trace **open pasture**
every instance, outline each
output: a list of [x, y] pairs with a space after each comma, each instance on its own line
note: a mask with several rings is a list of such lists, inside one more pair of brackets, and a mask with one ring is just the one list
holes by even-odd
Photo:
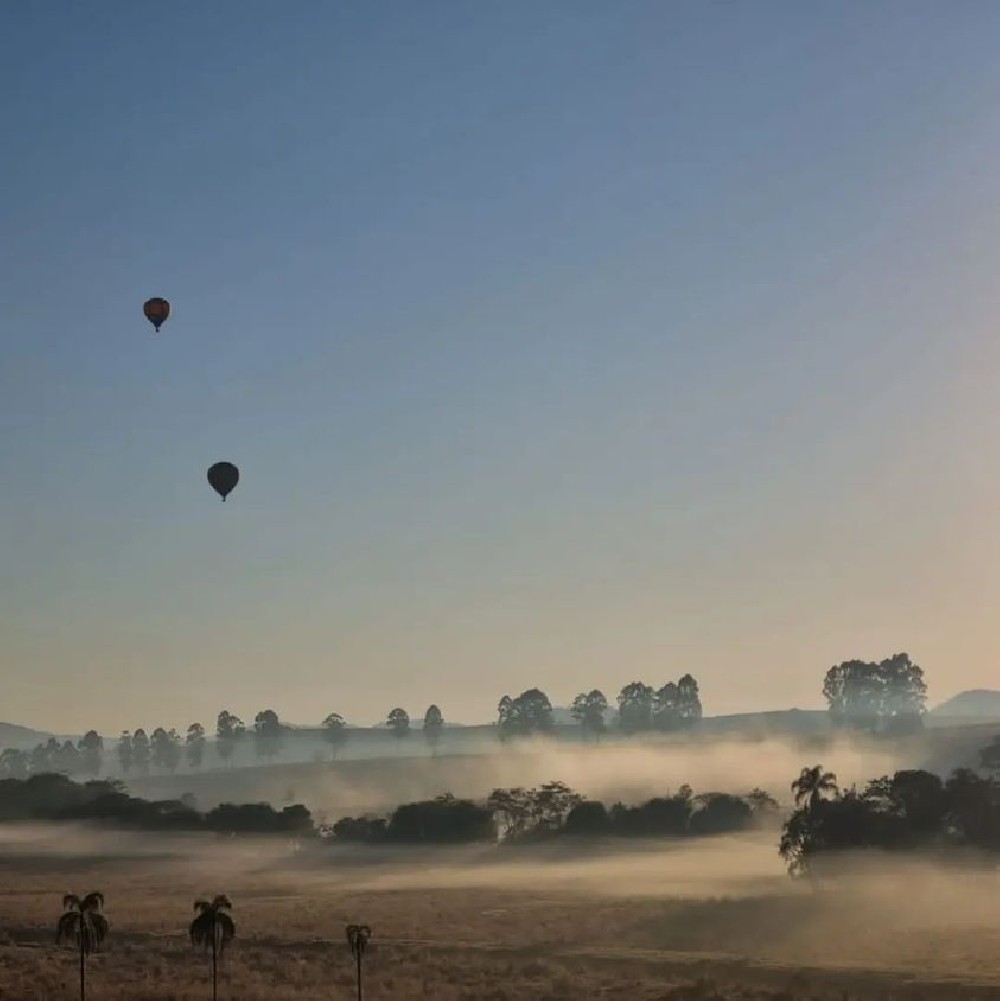
[[565, 850], [380, 851], [257, 841], [95, 835], [82, 830], [32, 828], [5, 835], [0, 865], [0, 998], [22, 1001], [74, 998], [76, 970], [73, 950], [54, 947], [53, 930], [63, 892], [104, 891], [112, 930], [105, 949], [90, 961], [90, 995], [95, 998], [164, 1001], [210, 997], [208, 963], [185, 937], [194, 898], [225, 890], [233, 899], [238, 938], [225, 960], [221, 997], [240, 1000], [354, 998], [352, 961], [344, 940], [344, 925], [363, 920], [374, 928], [373, 946], [366, 960], [367, 998], [511, 999], [613, 998], [656, 999], [949, 999], [997, 997], [1000, 992], [1000, 881], [989, 874], [944, 873], [925, 865], [861, 870], [841, 884], [816, 892], [786, 879], [768, 837], [719, 838], [693, 847], [638, 846], [584, 855]]

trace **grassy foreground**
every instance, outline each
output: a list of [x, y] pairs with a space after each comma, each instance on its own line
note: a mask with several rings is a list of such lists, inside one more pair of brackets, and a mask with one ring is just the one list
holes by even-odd
[[93, 998], [162, 1001], [210, 997], [208, 963], [189, 944], [185, 931], [194, 897], [225, 890], [233, 899], [238, 938], [226, 959], [220, 996], [230, 1000], [352, 998], [353, 963], [342, 934], [345, 925], [362, 919], [375, 929], [367, 968], [370, 999], [621, 999], [922, 999], [939, 1001], [1000, 996], [1000, 915], [995, 881], [984, 887], [984, 877], [917, 872], [863, 876], [858, 883], [818, 895], [783, 878], [771, 844], [727, 838], [679, 856], [658, 845], [585, 861], [564, 855], [432, 852], [350, 853], [319, 846], [296, 854], [289, 845], [184, 839], [103, 844], [60, 832], [58, 842], [29, 839], [0, 856], [0, 997], [26, 1001], [73, 998], [76, 980], [75, 954], [52, 943], [62, 893], [70, 886], [104, 891], [112, 931], [104, 950], [89, 962]]

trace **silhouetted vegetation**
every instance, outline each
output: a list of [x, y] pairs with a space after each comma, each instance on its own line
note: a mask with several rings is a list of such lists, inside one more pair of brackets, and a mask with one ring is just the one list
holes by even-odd
[[444, 724], [443, 714], [437, 704], [431, 704], [425, 712], [423, 723], [423, 733], [433, 756], [440, 740]]
[[277, 811], [267, 803], [251, 804], [222, 804], [204, 815], [204, 826], [209, 830], [221, 833], [288, 834], [303, 836], [311, 835], [314, 829], [310, 812], [306, 807], [299, 804], [287, 806]]
[[64, 912], [57, 923], [56, 942], [73, 941], [78, 949], [79, 959], [79, 991], [81, 1001], [86, 1001], [86, 957], [97, 950], [108, 934], [109, 924], [103, 913], [104, 897], [101, 892], [92, 892], [82, 897], [68, 893], [63, 899]]
[[708, 793], [697, 796], [685, 785], [675, 795], [655, 798], [633, 807], [616, 802], [609, 810], [603, 803], [587, 800], [562, 782], [552, 782], [530, 789], [518, 787], [494, 790], [482, 805], [447, 794], [430, 800], [401, 805], [386, 817], [341, 818], [328, 831], [336, 841], [371, 843], [413, 843], [436, 844], [496, 841], [525, 842], [545, 840], [556, 836], [687, 837], [733, 832], [753, 827], [778, 809], [774, 800], [758, 789], [744, 798], [724, 793]]
[[70, 739], [61, 743], [54, 738], [49, 738], [45, 743], [39, 744], [30, 752], [12, 748], [4, 749], [0, 754], [0, 778], [27, 778], [30, 774], [57, 773], [65, 775], [86, 775], [95, 776], [100, 773], [103, 759], [103, 739], [96, 731], [91, 730], [75, 744]]
[[576, 696], [571, 707], [571, 714], [580, 726], [585, 738], [590, 737], [598, 741], [606, 729], [606, 723], [605, 716], [608, 710], [608, 701], [602, 692], [595, 689], [588, 693], [581, 693]]
[[811, 872], [818, 858], [847, 850], [874, 849], [893, 851], [968, 849], [993, 852], [1000, 851], [1000, 782], [995, 778], [984, 778], [969, 769], [957, 769], [946, 781], [925, 770], [904, 770], [872, 780], [860, 792], [855, 786], [845, 791], [836, 787], [836, 776], [817, 766], [805, 768], [792, 785], [797, 808], [783, 826], [779, 850], [793, 875]]
[[550, 733], [553, 728], [553, 713], [552, 706], [546, 694], [535, 687], [514, 698], [504, 694], [498, 705], [498, 728], [502, 741], [517, 736], [527, 736]]
[[99, 775], [102, 767], [104, 745], [103, 738], [94, 730], [90, 730], [79, 740], [78, 747], [80, 759], [80, 768], [83, 773], [95, 776]]
[[20, 820], [89, 821], [118, 827], [154, 831], [208, 831], [231, 834], [289, 834], [306, 837], [314, 831], [310, 812], [303, 806], [294, 804], [277, 811], [268, 804], [223, 804], [203, 814], [183, 800], [149, 801], [127, 794], [119, 782], [111, 780], [95, 780], [80, 784], [61, 774], [40, 774], [23, 780], [13, 779], [0, 780], [0, 821]]
[[379, 842], [441, 844], [496, 840], [493, 811], [469, 800], [457, 799], [449, 793], [435, 799], [405, 804], [398, 807], [387, 817], [345, 817], [333, 824], [330, 832], [338, 841], [370, 843]]
[[657, 690], [642, 682], [634, 682], [622, 687], [617, 700], [619, 708], [619, 727], [623, 733], [634, 734], [652, 731], [673, 732], [689, 727], [701, 720], [703, 713], [697, 681], [688, 673], [675, 682], [668, 682]]
[[150, 749], [152, 766], [160, 771], [174, 773], [180, 764], [182, 756], [180, 738], [175, 729], [168, 730], [158, 726], [153, 732], [150, 742]]
[[371, 928], [367, 925], [359, 925], [353, 924], [346, 927], [345, 931], [348, 943], [356, 962], [356, 981], [358, 1001], [362, 1001], [363, 997], [362, 964], [362, 959], [366, 950], [371, 934]]
[[210, 952], [213, 996], [213, 1001], [218, 998], [218, 964], [228, 944], [235, 936], [235, 925], [230, 913], [233, 904], [225, 894], [215, 895], [211, 901], [203, 900], [195, 900], [194, 905], [196, 916], [189, 926], [189, 935], [193, 946], [201, 946]]
[[254, 746], [257, 757], [270, 761], [277, 757], [281, 752], [287, 728], [280, 721], [276, 712], [270, 708], [257, 713], [254, 723]]
[[1000, 773], [1000, 735], [996, 735], [990, 744], [980, 750], [980, 764], [983, 769], [992, 773], [996, 774]]
[[410, 735], [410, 718], [408, 714], [404, 709], [398, 707], [392, 709], [388, 714], [386, 723], [389, 729], [394, 733], [397, 738], [404, 738]]
[[827, 701], [831, 718], [835, 726], [885, 734], [905, 734], [921, 728], [926, 707], [926, 686], [921, 668], [914, 664], [906, 653], [900, 653], [879, 663], [854, 660], [829, 668], [824, 680], [823, 694]]
[[192, 769], [199, 769], [203, 764], [205, 748], [207, 741], [205, 729], [202, 724], [195, 722], [188, 727], [185, 742], [185, 750], [188, 766]]
[[323, 738], [331, 749], [332, 755], [335, 759], [339, 751], [346, 742], [348, 735], [347, 726], [343, 717], [337, 713], [331, 713], [323, 720]]
[[119, 762], [119, 766], [123, 774], [128, 775], [133, 767], [134, 761], [134, 755], [131, 734], [127, 731], [123, 731], [118, 741], [116, 752]]
[[242, 720], [227, 710], [222, 710], [217, 717], [216, 736], [216, 752], [223, 763], [231, 764], [234, 757], [245, 736], [246, 730]]
[[150, 741], [144, 729], [138, 727], [132, 735], [132, 765], [138, 773], [144, 775], [149, 773], [151, 760], [151, 748]]

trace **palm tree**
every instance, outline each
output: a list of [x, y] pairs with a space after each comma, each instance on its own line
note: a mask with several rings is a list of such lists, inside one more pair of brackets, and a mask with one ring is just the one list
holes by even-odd
[[108, 933], [109, 927], [108, 921], [101, 912], [104, 905], [104, 895], [99, 892], [91, 892], [82, 898], [73, 894], [64, 895], [63, 902], [65, 912], [60, 918], [57, 925], [57, 944], [75, 938], [79, 951], [80, 1000], [86, 1001], [86, 956], [97, 950]]
[[823, 772], [822, 765], [818, 764], [810, 768], [803, 767], [798, 778], [791, 783], [791, 790], [794, 794], [794, 801], [797, 808], [801, 803], [806, 802], [810, 811], [814, 811], [823, 798], [824, 794], [830, 793], [835, 796], [838, 792], [837, 777], [835, 773]]
[[351, 950], [356, 960], [357, 974], [357, 995], [358, 1001], [363, 1001], [362, 982], [362, 957], [366, 949], [371, 933], [371, 928], [366, 925], [352, 925], [346, 926], [346, 936]]
[[228, 912], [233, 906], [226, 894], [215, 895], [211, 902], [201, 899], [194, 902], [194, 909], [198, 915], [191, 923], [189, 933], [193, 946], [203, 946], [211, 951], [212, 973], [212, 993], [213, 1001], [218, 1001], [218, 962], [227, 945], [235, 936], [235, 926], [232, 918]]

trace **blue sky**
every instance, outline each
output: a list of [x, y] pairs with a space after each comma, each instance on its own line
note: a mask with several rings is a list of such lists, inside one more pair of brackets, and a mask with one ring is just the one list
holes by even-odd
[[[818, 704], [821, 674], [832, 662], [908, 650], [928, 671], [933, 696], [991, 682], [996, 599], [996, 393], [997, 155], [1000, 151], [1000, 8], [991, 3], [368, 3], [128, 2], [82, 5], [14, 4], [0, 12], [0, 255], [0, 552], [3, 558], [4, 717], [67, 730], [185, 724], [228, 707], [247, 717], [266, 705], [301, 723], [337, 710], [360, 722], [438, 702], [448, 718], [489, 718], [500, 694], [538, 684], [563, 703], [580, 690], [697, 675], [708, 712]], [[223, 457], [239, 464], [243, 481], [224, 508], [207, 488], [205, 467]], [[148, 295], [168, 296], [175, 312], [158, 336], [140, 315]]]

